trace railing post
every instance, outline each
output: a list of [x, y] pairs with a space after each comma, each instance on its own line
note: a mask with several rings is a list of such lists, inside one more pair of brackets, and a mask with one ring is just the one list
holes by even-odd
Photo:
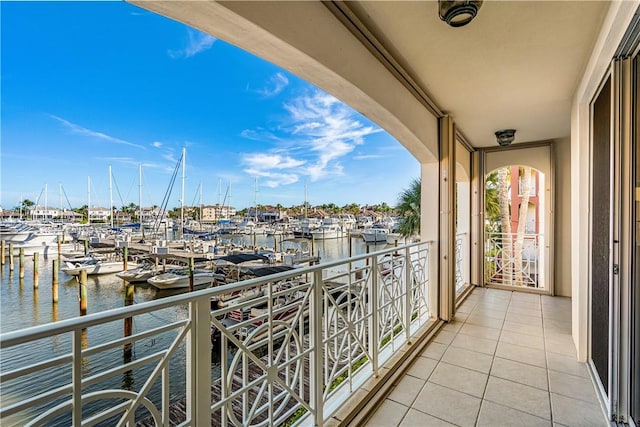
[[378, 377], [379, 362], [378, 358], [379, 350], [379, 307], [378, 276], [378, 267], [377, 258], [375, 256], [367, 258], [367, 264], [371, 261], [370, 279], [371, 277], [369, 293], [370, 314], [371, 312], [370, 321], [369, 347], [372, 357], [372, 367], [374, 376]]
[[311, 370], [310, 375], [310, 385], [311, 401], [314, 411], [314, 425], [319, 426], [323, 425], [324, 420], [323, 403], [324, 382], [323, 377], [323, 355], [322, 312], [323, 301], [322, 300], [322, 269], [318, 268], [314, 272], [312, 297], [310, 311], [310, 332], [312, 351], [310, 357]]
[[190, 419], [193, 426], [211, 425], [211, 352], [210, 299], [207, 295], [189, 303], [190, 325], [191, 329], [187, 339], [187, 415]]
[[413, 291], [412, 280], [412, 274], [411, 267], [412, 269], [411, 258], [411, 252], [409, 247], [407, 247], [404, 252], [405, 252], [404, 258], [405, 276], [404, 280], [405, 284], [405, 327], [407, 343], [409, 345], [411, 345], [411, 337], [412, 307], [411, 307]]
[[82, 341], [81, 337], [82, 331], [76, 328], [73, 332], [72, 351], [73, 355], [72, 362], [72, 425], [75, 427], [80, 427], [82, 424], [82, 361], [81, 353], [82, 347]]

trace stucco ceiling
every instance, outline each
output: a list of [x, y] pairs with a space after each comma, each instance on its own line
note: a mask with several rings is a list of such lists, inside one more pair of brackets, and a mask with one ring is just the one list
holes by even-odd
[[608, 2], [584, 1], [485, 1], [475, 19], [465, 27], [451, 28], [438, 18], [436, 2], [371, 2], [347, 2], [353, 12], [444, 112], [452, 115], [459, 128], [474, 146], [496, 146], [494, 132], [499, 129], [516, 128], [516, 142], [536, 141], [564, 137], [570, 135], [570, 117], [571, 99], [587, 62], [608, 7]]
[[[193, 26], [237, 45], [284, 67], [330, 92], [359, 109], [391, 132], [419, 158], [420, 145], [411, 141], [412, 135], [423, 140], [419, 114], [411, 111], [415, 108], [405, 97], [425, 92], [441, 111], [451, 115], [470, 144], [477, 147], [496, 146], [494, 131], [506, 128], [516, 128], [516, 143], [562, 138], [570, 135], [571, 100], [588, 61], [610, 2], [592, 1], [501, 1], [485, 0], [476, 19], [465, 27], [451, 28], [438, 18], [436, 1], [357, 1], [324, 3], [305, 1], [196, 1], [192, 2], [131, 0], [137, 4]], [[397, 86], [381, 75], [371, 61], [394, 62], [415, 86], [402, 95]], [[403, 115], [409, 133], [395, 130], [401, 128], [385, 116], [389, 111]], [[371, 108], [365, 103], [376, 102], [379, 107]], [[369, 40], [369, 54], [362, 54]], [[370, 47], [377, 44], [379, 48], [375, 53]], [[344, 82], [352, 83], [350, 90]]]

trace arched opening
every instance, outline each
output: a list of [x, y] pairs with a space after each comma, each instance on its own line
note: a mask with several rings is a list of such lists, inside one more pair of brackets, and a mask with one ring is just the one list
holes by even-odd
[[484, 284], [544, 290], [548, 288], [545, 272], [548, 268], [542, 249], [546, 247], [545, 236], [547, 229], [544, 212], [546, 212], [544, 192], [546, 178], [544, 173], [530, 166], [522, 165], [509, 165], [492, 170], [485, 177], [484, 266]]

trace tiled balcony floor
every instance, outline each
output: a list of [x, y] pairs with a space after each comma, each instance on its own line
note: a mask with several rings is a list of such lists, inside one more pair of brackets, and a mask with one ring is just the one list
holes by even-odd
[[476, 288], [458, 310], [455, 320], [444, 327], [398, 383], [369, 421], [367, 426], [580, 426], [608, 426], [585, 364], [577, 362], [571, 334], [571, 299], [481, 288]]

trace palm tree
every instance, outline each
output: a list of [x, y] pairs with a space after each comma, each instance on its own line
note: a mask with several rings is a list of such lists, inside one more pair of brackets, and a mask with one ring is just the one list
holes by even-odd
[[398, 202], [397, 211], [402, 219], [398, 228], [399, 233], [405, 237], [411, 237], [420, 233], [420, 220], [421, 182], [419, 178], [415, 178], [411, 183], [407, 189], [403, 190], [399, 197]]

